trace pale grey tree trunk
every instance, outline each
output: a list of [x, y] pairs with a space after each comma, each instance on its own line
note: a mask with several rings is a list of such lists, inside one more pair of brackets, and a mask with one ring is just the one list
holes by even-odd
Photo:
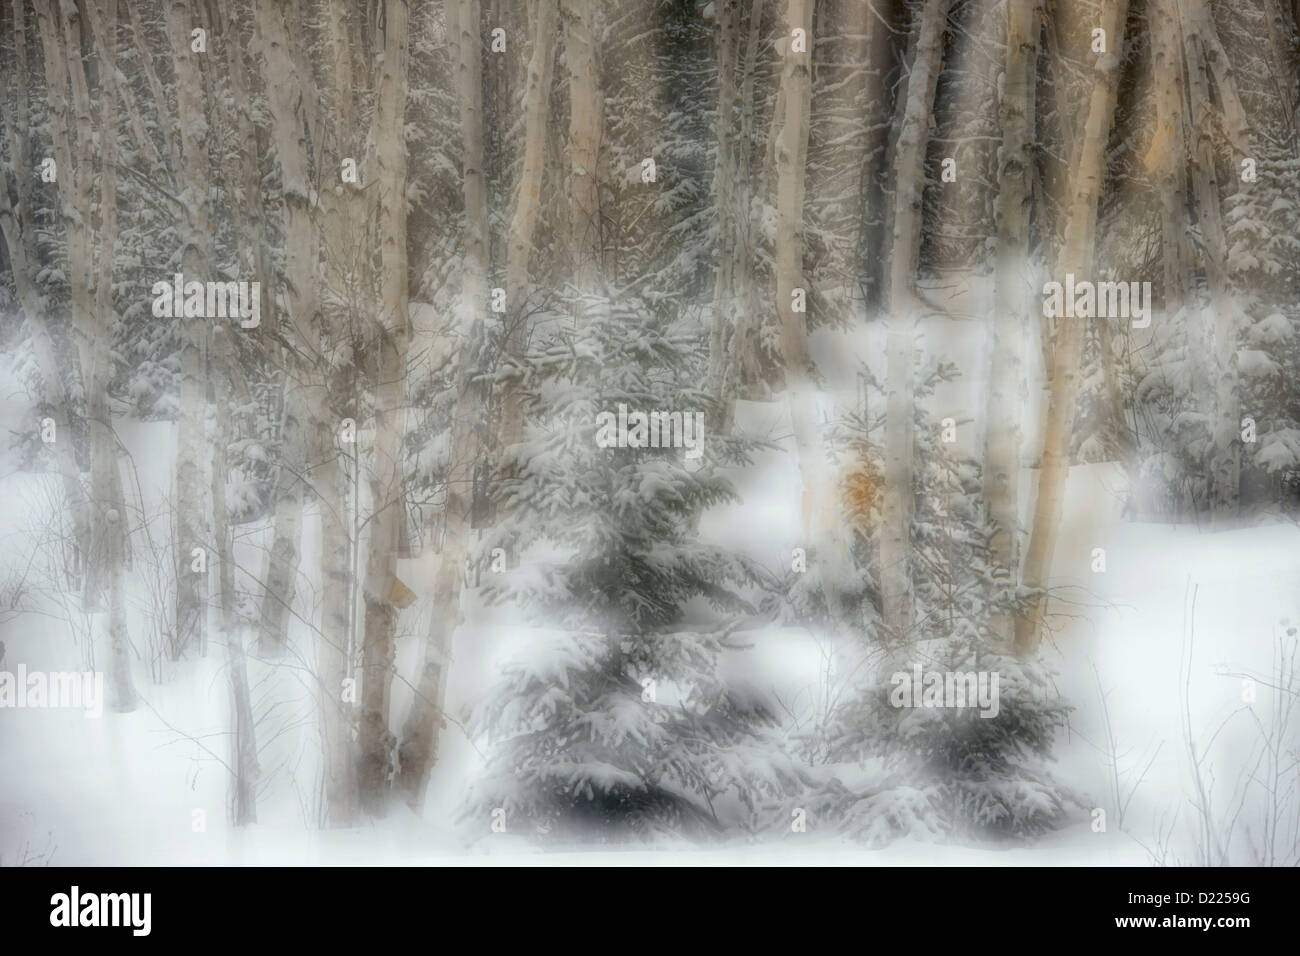
[[1145, 158], [1145, 167], [1156, 172], [1161, 202], [1161, 226], [1165, 313], [1171, 321], [1183, 309], [1190, 276], [1190, 252], [1188, 248], [1186, 215], [1187, 195], [1185, 116], [1183, 93], [1184, 62], [1175, 0], [1152, 0], [1148, 10], [1148, 27], [1152, 40], [1152, 78], [1155, 89], [1157, 124], [1152, 147]]
[[565, 0], [567, 18], [565, 49], [569, 78], [570, 106], [570, 227], [569, 246], [573, 261], [574, 284], [581, 294], [593, 292], [600, 268], [602, 247], [599, 178], [600, 147], [603, 135], [603, 105], [599, 82], [599, 71], [597, 5], [593, 0]]
[[405, 395], [406, 345], [409, 338], [406, 212], [406, 148], [403, 134], [407, 93], [407, 0], [385, 0], [382, 54], [376, 103], [375, 134], [376, 182], [380, 244], [380, 313], [375, 329], [375, 435], [371, 456], [371, 515], [364, 587], [364, 621], [359, 748], [359, 784], [362, 807], [372, 813], [383, 814], [390, 783], [396, 741], [388, 726], [398, 607], [393, 602], [397, 591], [396, 562], [405, 520], [402, 474]]
[[[1052, 351], [1051, 378], [1048, 413], [1045, 419], [1039, 481], [1022, 579], [1025, 586], [1041, 592], [1029, 614], [1016, 620], [1016, 650], [1023, 656], [1037, 651], [1048, 602], [1046, 593], [1059, 534], [1069, 471], [1070, 444], [1076, 412], [1084, 327], [1078, 319], [1062, 318]], [[1079, 279], [1093, 275], [1097, 209], [1106, 169], [1106, 151], [1116, 104], [1128, 0], [1109, 0], [1104, 9], [1103, 24], [1107, 36], [1108, 52], [1097, 57], [1085, 126], [1071, 183], [1065, 239], [1056, 266], [1056, 277], [1060, 282], [1071, 272]]]
[[260, 775], [254, 719], [249, 688], [242, 630], [234, 622], [235, 589], [233, 545], [227, 514], [226, 486], [229, 469], [228, 446], [232, 436], [231, 396], [238, 393], [243, 401], [248, 401], [247, 388], [242, 381], [233, 334], [228, 326], [219, 326], [213, 333], [213, 375], [216, 426], [213, 438], [212, 473], [213, 526], [218, 563], [220, 622], [226, 646], [226, 661], [229, 672], [233, 726], [231, 738], [231, 779], [230, 799], [233, 822], [239, 827], [256, 822], [256, 785]]
[[424, 645], [424, 657], [411, 708], [403, 729], [399, 786], [407, 803], [418, 810], [437, 754], [453, 654], [453, 637], [464, 616], [461, 604], [464, 571], [471, 541], [472, 480], [479, 447], [475, 426], [481, 412], [473, 376], [477, 366], [477, 349], [481, 341], [484, 311], [488, 300], [489, 226], [485, 169], [479, 0], [457, 0], [450, 8], [457, 54], [456, 91], [462, 130], [463, 193], [466, 213], [465, 268], [461, 297], [461, 319], [457, 337], [456, 399], [453, 406], [442, 523], [442, 544], [434, 579], [432, 616]]
[[[995, 564], [1009, 572], [1009, 584], [1014, 587], [1019, 579], [1020, 531], [1021, 408], [1025, 392], [1021, 359], [1032, 292], [1029, 258], [1030, 219], [1035, 165], [1036, 101], [1040, 0], [1008, 0], [1005, 61], [999, 119], [1002, 135], [998, 169], [996, 277], [995, 281], [994, 344], [987, 415], [985, 482], [989, 513], [996, 530], [991, 542]], [[1009, 646], [1014, 638], [1012, 619], [998, 614], [990, 626]]]
[[1228, 290], [1226, 269], [1227, 247], [1216, 168], [1211, 78], [1214, 74], [1224, 126], [1242, 148], [1247, 136], [1243, 114], [1233, 118], [1242, 108], [1231, 89], [1229, 68], [1215, 71], [1211, 64], [1225, 58], [1201, 0], [1177, 0], [1182, 20], [1193, 140], [1191, 155], [1191, 182], [1203, 248], [1204, 269], [1214, 318], [1210, 332], [1214, 401], [1213, 446], [1210, 461], [1210, 505], [1215, 524], [1232, 523], [1238, 516], [1240, 465], [1238, 370], [1236, 306]]
[[916, 50], [908, 81], [895, 156], [895, 186], [886, 359], [887, 371], [885, 462], [879, 553], [879, 577], [883, 622], [889, 641], [902, 641], [911, 629], [914, 603], [910, 569], [914, 484], [915, 328], [920, 304], [914, 285], [920, 254], [926, 150], [929, 138], [929, 126], [941, 64], [944, 29], [952, 0], [927, 0], [918, 13]]
[[[172, 651], [175, 658], [191, 647], [203, 648], [208, 596], [207, 575], [191, 570], [191, 552], [209, 540], [205, 517], [208, 512], [201, 463], [207, 457], [204, 451], [206, 389], [204, 356], [207, 321], [200, 318], [180, 318], [180, 408], [172, 506], [173, 552], [177, 582], [176, 629]], [[185, 217], [181, 225], [182, 247], [180, 261], [187, 281], [209, 279], [214, 263], [212, 242], [215, 231], [210, 215], [209, 188], [209, 127], [199, 55], [191, 51], [191, 33], [197, 21], [187, 0], [167, 0], [165, 13], [176, 83], [179, 149], [178, 166]]]
[[[526, 300], [528, 288], [528, 266], [541, 204], [541, 193], [550, 105], [550, 92], [556, 50], [557, 10], [558, 0], [537, 0], [536, 13], [524, 100], [524, 148], [516, 199], [507, 237], [506, 294], [506, 352], [508, 360], [517, 361], [522, 357], [526, 333]], [[523, 432], [523, 407], [518, 382], [512, 379], [504, 385], [501, 398], [501, 445], [505, 449], [521, 440]]]

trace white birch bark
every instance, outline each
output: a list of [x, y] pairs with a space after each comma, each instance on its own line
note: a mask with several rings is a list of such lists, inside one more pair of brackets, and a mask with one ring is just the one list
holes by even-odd
[[879, 575], [883, 623], [889, 641], [903, 641], [912, 627], [913, 595], [910, 569], [914, 484], [915, 329], [920, 303], [913, 286], [919, 261], [928, 128], [941, 66], [944, 29], [952, 0], [927, 0], [918, 15], [916, 51], [911, 70], [895, 156], [895, 187], [887, 343], [887, 382], [885, 460]]
[[393, 604], [397, 555], [405, 520], [402, 474], [405, 391], [406, 346], [409, 336], [406, 213], [406, 151], [404, 130], [407, 83], [408, 8], [406, 0], [385, 0], [375, 124], [376, 181], [380, 246], [380, 312], [375, 330], [375, 437], [371, 453], [371, 497], [372, 505], [364, 588], [364, 621], [359, 748], [359, 785], [362, 807], [374, 814], [384, 813], [396, 741], [388, 726], [398, 608]]
[[[997, 529], [991, 542], [995, 564], [1008, 571], [1010, 586], [1018, 584], [1020, 551], [1019, 486], [1022, 441], [1021, 416], [1024, 388], [1021, 359], [1030, 300], [1029, 236], [1033, 186], [1039, 20], [1039, 0], [1008, 0], [1004, 75], [999, 117], [1002, 139], [998, 165], [997, 246], [993, 352], [987, 419], [985, 482], [989, 514]], [[992, 622], [993, 631], [1009, 645], [1014, 638], [1011, 618], [999, 614]]]
[[[1106, 150], [1116, 104], [1128, 0], [1109, 0], [1103, 14], [1109, 52], [1097, 58], [1078, 160], [1071, 183], [1065, 239], [1055, 268], [1058, 280], [1073, 272], [1077, 280], [1093, 275], [1097, 209], [1106, 169]], [[1049, 583], [1054, 554], [1059, 536], [1069, 469], [1070, 444], [1076, 412], [1083, 337], [1082, 321], [1062, 318], [1052, 353], [1051, 388], [1044, 428], [1039, 483], [1022, 580], [1026, 587], [1041, 591]], [[1016, 619], [1016, 650], [1024, 656], [1036, 652], [1049, 600], [1044, 590], [1027, 616]]]
[[[506, 352], [508, 360], [517, 362], [522, 356], [526, 333], [526, 300], [528, 289], [528, 268], [540, 207], [552, 78], [555, 56], [558, 0], [537, 0], [536, 13], [524, 101], [525, 141], [516, 201], [507, 237], [506, 300], [507, 319]], [[507, 448], [521, 440], [523, 431], [523, 408], [517, 380], [512, 379], [504, 384], [501, 397], [501, 446]]]
[[601, 260], [601, 228], [599, 182], [599, 153], [603, 132], [603, 104], [599, 86], [596, 5], [593, 0], [564, 0], [567, 17], [565, 48], [569, 79], [570, 107], [570, 226], [569, 247], [573, 262], [574, 283], [581, 295], [594, 291]]
[[[1210, 332], [1214, 402], [1213, 443], [1210, 459], [1210, 506], [1215, 524], [1231, 524], [1237, 517], [1240, 465], [1238, 371], [1236, 306], [1228, 292], [1226, 268], [1226, 240], [1216, 168], [1213, 109], [1211, 98], [1212, 63], [1217, 37], [1200, 0], [1177, 0], [1184, 28], [1184, 53], [1186, 58], [1193, 147], [1191, 153], [1191, 183], [1204, 253], [1203, 260], [1213, 318]], [[1231, 130], [1232, 97], [1225, 94], [1226, 86], [1217, 85], [1226, 125]], [[1244, 120], [1236, 134], [1245, 138]]]
[[[191, 570], [191, 549], [205, 546], [210, 537], [206, 528], [207, 498], [200, 462], [204, 461], [206, 387], [204, 361], [207, 322], [200, 318], [177, 319], [180, 324], [180, 409], [172, 507], [174, 560], [177, 580], [176, 630], [172, 654], [177, 658], [190, 647], [203, 647], [208, 594], [206, 575]], [[212, 242], [214, 231], [209, 209], [209, 127], [199, 56], [191, 50], [191, 31], [198, 25], [187, 0], [167, 0], [165, 12], [177, 89], [178, 168], [181, 186], [180, 197], [186, 210], [180, 233], [182, 238], [181, 265], [187, 281], [206, 281], [214, 265]]]
[[433, 583], [432, 617], [425, 641], [424, 658], [413, 702], [403, 730], [399, 784], [407, 803], [418, 810], [437, 754], [456, 630], [463, 621], [461, 602], [463, 576], [471, 538], [472, 480], [479, 449], [475, 426], [481, 409], [473, 379], [488, 293], [489, 227], [485, 171], [480, 18], [479, 0], [458, 0], [451, 6], [457, 55], [456, 90], [462, 129], [463, 190], [466, 215], [464, 283], [461, 298], [462, 315], [458, 337], [456, 394], [450, 431], [450, 451], [444, 500], [442, 546]]

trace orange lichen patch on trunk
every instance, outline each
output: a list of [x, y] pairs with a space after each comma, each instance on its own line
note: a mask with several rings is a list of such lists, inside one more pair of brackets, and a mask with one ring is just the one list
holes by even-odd
[[855, 527], [864, 528], [871, 524], [873, 511], [877, 510], [884, 488], [884, 477], [873, 461], [859, 460], [851, 463], [842, 473], [840, 481], [840, 491], [844, 514], [847, 521]]

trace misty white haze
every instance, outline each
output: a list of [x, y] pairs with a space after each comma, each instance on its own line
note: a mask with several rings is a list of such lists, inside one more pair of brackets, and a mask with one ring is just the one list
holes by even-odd
[[[0, 865], [717, 864], [1295, 866], [1300, 856], [1300, 0], [643, 0], [298, 0], [191, 4], [137, 0], [11, 0], [0, 17]], [[148, 935], [148, 900], [82, 897], [69, 879], [63, 927], [86, 905]]]

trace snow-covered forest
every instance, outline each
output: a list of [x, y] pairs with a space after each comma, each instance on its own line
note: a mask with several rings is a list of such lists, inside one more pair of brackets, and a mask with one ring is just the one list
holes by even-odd
[[809, 862], [1295, 866], [1300, 851], [1300, 0], [0, 0], [0, 865], [522, 861], [543, 852], [582, 861]]

